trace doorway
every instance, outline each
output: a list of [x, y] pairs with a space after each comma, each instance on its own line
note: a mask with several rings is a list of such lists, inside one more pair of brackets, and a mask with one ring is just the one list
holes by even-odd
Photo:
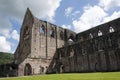
[[31, 75], [32, 73], [32, 69], [30, 64], [28, 62], [25, 66], [24, 71], [24, 75]]

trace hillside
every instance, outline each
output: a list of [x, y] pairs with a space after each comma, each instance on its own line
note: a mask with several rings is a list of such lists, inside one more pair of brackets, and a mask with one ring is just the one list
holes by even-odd
[[13, 62], [14, 59], [14, 55], [10, 53], [0, 52], [0, 65], [3, 64], [9, 63]]

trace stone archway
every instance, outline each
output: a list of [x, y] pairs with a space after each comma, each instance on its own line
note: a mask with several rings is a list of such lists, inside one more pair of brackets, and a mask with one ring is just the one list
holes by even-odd
[[24, 71], [24, 75], [31, 75], [32, 73], [32, 68], [30, 64], [28, 62], [25, 66]]
[[64, 67], [62, 63], [60, 65], [60, 73], [63, 73], [64, 71]]

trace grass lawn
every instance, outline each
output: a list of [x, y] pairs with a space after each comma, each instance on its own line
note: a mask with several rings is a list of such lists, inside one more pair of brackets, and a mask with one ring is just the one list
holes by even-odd
[[10, 77], [6, 78], [0, 78], [0, 80], [120, 80], [120, 72], [110, 72], [104, 73], [106, 72], [102, 73], [73, 73], [69, 74], [71, 73], [67, 74], [54, 74], [44, 75], [30, 76], [18, 77], [14, 77], [8, 78]]

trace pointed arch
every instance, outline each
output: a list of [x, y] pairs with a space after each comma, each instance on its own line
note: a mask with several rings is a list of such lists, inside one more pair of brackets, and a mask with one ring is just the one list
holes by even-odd
[[69, 38], [68, 36], [68, 41], [74, 42], [75, 41], [74, 37], [75, 38], [73, 34], [70, 34]]
[[56, 37], [54, 35], [55, 32], [53, 28], [51, 28], [50, 31], [50, 37], [54, 37], [52, 38]]
[[74, 51], [71, 47], [70, 52], [70, 57], [73, 57], [74, 55]]
[[24, 71], [24, 75], [31, 75], [32, 73], [32, 68], [30, 64], [28, 62], [25, 66]]
[[110, 25], [109, 30], [110, 33], [115, 32], [114, 28], [111, 26]]
[[45, 26], [43, 24], [40, 28], [40, 34], [45, 34]]
[[103, 34], [100, 29], [98, 32], [98, 36], [102, 36]]
[[93, 36], [90, 32], [89, 37], [92, 38], [93, 38]]

